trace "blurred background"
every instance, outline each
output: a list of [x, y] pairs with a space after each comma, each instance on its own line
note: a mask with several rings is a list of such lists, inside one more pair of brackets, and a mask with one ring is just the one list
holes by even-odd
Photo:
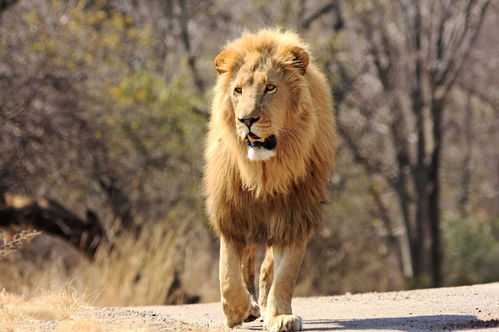
[[310, 242], [295, 295], [306, 296], [482, 283], [499, 280], [499, 3], [485, 0], [287, 0], [272, 1], [182, 0], [117, 1], [35, 0], [0, 0], [0, 230], [0, 290], [30, 296], [41, 290], [70, 287], [99, 305], [177, 304], [218, 300], [218, 242], [208, 226], [201, 189], [204, 139], [215, 75], [213, 60], [225, 43], [245, 31], [276, 26], [296, 30], [310, 45], [316, 61], [331, 82], [340, 139], [336, 169], [329, 184], [333, 199], [327, 207], [326, 228]]

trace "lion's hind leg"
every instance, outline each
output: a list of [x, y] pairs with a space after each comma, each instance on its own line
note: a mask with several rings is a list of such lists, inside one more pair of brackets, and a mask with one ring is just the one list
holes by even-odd
[[274, 264], [272, 252], [272, 246], [267, 246], [264, 259], [261, 265], [259, 277], [259, 297], [258, 301], [260, 308], [262, 319], [264, 319], [265, 312], [267, 305], [267, 301], [269, 292], [272, 285], [274, 274]]
[[242, 264], [242, 268], [243, 282], [250, 295], [250, 308], [244, 320], [246, 322], [250, 322], [257, 319], [260, 315], [260, 309], [256, 300], [255, 272], [256, 262], [256, 245], [252, 244], [248, 244], [243, 251]]

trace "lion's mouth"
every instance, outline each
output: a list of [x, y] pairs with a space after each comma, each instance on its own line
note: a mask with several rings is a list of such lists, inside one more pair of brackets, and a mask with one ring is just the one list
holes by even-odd
[[262, 147], [268, 150], [272, 150], [275, 148], [276, 144], [276, 139], [275, 135], [272, 135], [266, 138], [262, 138], [251, 132], [249, 132], [246, 137], [245, 139], [246, 143], [249, 147]]

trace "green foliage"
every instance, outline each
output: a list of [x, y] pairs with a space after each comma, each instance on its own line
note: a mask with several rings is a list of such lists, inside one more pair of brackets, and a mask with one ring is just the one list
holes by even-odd
[[[161, 219], [171, 213], [176, 215], [167, 202], [179, 202], [178, 206], [195, 204], [200, 215], [203, 211], [200, 189], [202, 139], [206, 117], [194, 110], [202, 101], [195, 94], [185, 70], [187, 63], [179, 60], [180, 70], [165, 78], [162, 61], [154, 52], [151, 25], [137, 23], [132, 17], [115, 9], [110, 9], [106, 1], [99, 1], [91, 5], [84, 0], [71, 5], [58, 0], [47, 3], [38, 5], [21, 12], [21, 23], [15, 26], [16, 31], [1, 38], [5, 51], [1, 57], [10, 60], [12, 68], [18, 68], [25, 81], [30, 82], [39, 76], [41, 85], [32, 87], [40, 106], [40, 116], [55, 119], [51, 125], [58, 133], [53, 141], [41, 136], [44, 153], [34, 157], [42, 160], [35, 166], [46, 170], [45, 178], [39, 180], [42, 188], [47, 185], [46, 178], [58, 179], [60, 186], [52, 184], [50, 190], [55, 197], [61, 195], [68, 204], [86, 206], [99, 189], [99, 177], [108, 177], [126, 195], [138, 220]], [[31, 97], [18, 90], [20, 101]], [[97, 209], [105, 208], [105, 201], [98, 199]], [[29, 106], [20, 108], [29, 113], [34, 112]], [[35, 168], [31, 180], [35, 180], [37, 172]], [[56, 158], [47, 150], [52, 147]], [[54, 167], [53, 160], [60, 164]], [[32, 116], [30, 122], [36, 122]]]
[[[104, 104], [108, 104], [109, 110], [104, 117], [103, 132], [111, 133], [110, 138], [114, 146], [119, 147], [124, 150], [139, 148], [149, 151], [163, 150], [181, 156], [184, 147], [193, 145], [200, 140], [201, 117], [192, 112], [194, 96], [187, 93], [188, 89], [180, 77], [167, 84], [161, 77], [150, 71], [144, 70], [122, 76], [116, 83], [110, 82], [104, 93], [99, 96]], [[136, 146], [136, 136], [140, 137], [140, 147]]]
[[499, 219], [487, 219], [476, 216], [463, 219], [447, 216], [444, 221], [443, 233], [445, 246], [444, 247], [446, 267], [447, 275], [446, 274], [447, 283], [451, 285], [471, 284], [475, 283], [496, 281], [496, 279], [499, 274], [499, 240]]
[[114, 10], [108, 12], [103, 10], [104, 2], [100, 2], [95, 6], [85, 7], [85, 1], [79, 1], [77, 5], [71, 8], [63, 7], [60, 1], [53, 1], [48, 13], [42, 12], [41, 8], [33, 7], [22, 19], [25, 25], [29, 27], [28, 39], [31, 43], [28, 47], [39, 56], [51, 56], [54, 63], [61, 66], [72, 69], [86, 65], [94, 66], [104, 64], [115, 69], [123, 68], [126, 57], [134, 50], [147, 49], [151, 42], [151, 28], [148, 26], [136, 28], [132, 18]]

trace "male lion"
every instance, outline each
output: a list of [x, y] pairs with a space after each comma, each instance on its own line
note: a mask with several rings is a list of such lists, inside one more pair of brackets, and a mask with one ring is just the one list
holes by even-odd
[[[229, 328], [263, 315], [265, 327], [271, 331], [285, 331], [302, 330], [301, 317], [292, 314], [291, 299], [307, 242], [311, 234], [318, 229], [323, 218], [323, 205], [327, 200], [326, 183], [333, 166], [336, 141], [332, 102], [328, 83], [311, 59], [307, 46], [295, 33], [263, 30], [254, 34], [246, 33], [236, 40], [228, 44], [215, 60], [216, 69], [219, 75], [215, 90], [206, 148], [205, 189], [207, 196], [207, 211], [213, 228], [220, 237], [220, 280], [222, 308], [225, 316], [225, 323]], [[255, 249], [257, 245], [266, 246], [267, 250], [260, 274], [259, 301], [257, 305], [254, 278]]]

